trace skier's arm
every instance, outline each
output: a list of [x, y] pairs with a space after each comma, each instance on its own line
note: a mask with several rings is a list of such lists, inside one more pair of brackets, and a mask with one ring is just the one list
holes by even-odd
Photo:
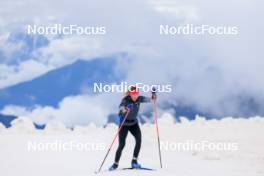
[[140, 96], [140, 101], [139, 99], [140, 103], [147, 103], [151, 101], [151, 98], [143, 96]]
[[141, 96], [140, 101], [142, 103], [147, 103], [153, 101], [157, 98], [156, 94], [152, 93], [152, 96], [150, 97]]
[[123, 98], [119, 106], [119, 110], [123, 113], [125, 113], [127, 110], [127, 108], [126, 108], [128, 104], [127, 100], [124, 98]]

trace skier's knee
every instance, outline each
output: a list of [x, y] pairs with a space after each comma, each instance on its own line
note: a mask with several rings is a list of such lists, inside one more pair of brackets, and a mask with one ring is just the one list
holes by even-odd
[[125, 142], [120, 142], [119, 144], [119, 148], [122, 149], [124, 148], [125, 144]]
[[137, 138], [136, 139], [136, 143], [137, 145], [141, 145], [141, 136]]

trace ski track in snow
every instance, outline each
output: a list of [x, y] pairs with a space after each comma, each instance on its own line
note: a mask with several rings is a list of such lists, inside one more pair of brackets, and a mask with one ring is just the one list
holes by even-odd
[[[108, 125], [105, 129], [91, 125], [84, 127], [77, 127], [72, 131], [66, 128], [61, 124], [49, 124], [45, 130], [35, 130], [30, 120], [26, 118], [20, 118], [14, 121], [12, 128], [6, 129], [0, 125], [0, 146], [1, 166], [0, 164], [1, 175], [8, 176], [48, 176], [46, 175], [55, 176], [59, 175], [66, 176], [109, 176], [113, 175], [126, 176], [196, 176], [264, 176], [264, 118], [258, 117], [247, 119], [238, 118], [240, 119], [227, 118], [220, 120], [211, 120], [207, 121], [200, 117], [193, 121], [182, 119], [182, 123], [174, 123], [170, 114], [165, 114], [159, 119], [160, 135], [163, 144], [167, 142], [173, 144], [190, 140], [196, 141], [225, 142], [238, 143], [238, 151], [199, 151], [195, 150], [187, 151], [179, 151], [172, 147], [167, 151], [163, 145], [162, 149], [163, 169], [159, 169], [159, 161], [155, 126], [152, 124], [141, 125], [142, 135], [142, 146], [139, 161], [143, 166], [156, 169], [156, 171], [134, 170], [121, 170], [110, 172], [105, 170], [112, 164], [117, 146], [117, 141], [116, 141], [104, 165], [101, 173], [95, 174], [99, 167], [116, 130], [117, 126], [112, 124]], [[88, 150], [68, 150], [52, 151], [51, 149], [46, 151], [28, 151], [28, 142], [36, 142], [49, 143], [54, 141], [67, 142], [71, 141], [89, 144]], [[125, 167], [130, 167], [130, 163], [134, 145], [133, 137], [129, 134], [120, 162], [120, 168]], [[103, 144], [104, 147], [97, 150], [93, 150], [91, 144]]]

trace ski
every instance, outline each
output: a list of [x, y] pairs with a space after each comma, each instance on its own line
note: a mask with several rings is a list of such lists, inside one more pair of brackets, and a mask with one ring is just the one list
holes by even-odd
[[155, 171], [155, 169], [143, 167], [137, 168], [128, 167], [126, 168], [122, 168], [122, 170], [144, 170]]
[[102, 170], [99, 172], [95, 172], [95, 174], [98, 174], [104, 172], [109, 172], [127, 170], [140, 170], [151, 171], [155, 171], [155, 169], [145, 167], [135, 168], [130, 167], [127, 167], [123, 168], [119, 168], [112, 170], [106, 169], [108, 170]]

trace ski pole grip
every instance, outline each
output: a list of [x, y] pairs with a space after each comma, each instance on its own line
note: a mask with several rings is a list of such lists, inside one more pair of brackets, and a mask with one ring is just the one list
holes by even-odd
[[151, 91], [152, 95], [152, 99], [156, 99], [156, 88], [154, 87], [153, 86]]

